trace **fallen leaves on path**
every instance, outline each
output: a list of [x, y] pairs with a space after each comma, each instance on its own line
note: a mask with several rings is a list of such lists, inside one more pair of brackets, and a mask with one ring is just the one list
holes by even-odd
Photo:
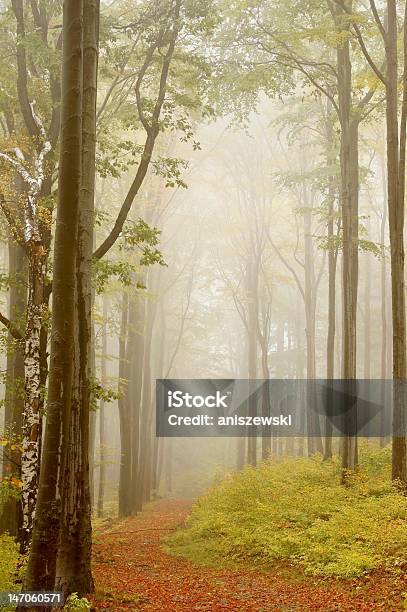
[[294, 612], [335, 611], [352, 612], [391, 611], [402, 610], [401, 593], [407, 589], [407, 584], [401, 585], [400, 580], [378, 571], [362, 580], [342, 581], [307, 577], [298, 581], [299, 568], [291, 568], [292, 580], [286, 571], [277, 569], [267, 573], [248, 569], [228, 570], [207, 568], [194, 565], [189, 561], [167, 554], [161, 547], [161, 539], [183, 523], [190, 508], [190, 503], [182, 500], [163, 500], [153, 504], [140, 515], [115, 524], [108, 529], [97, 534], [94, 549], [93, 568], [97, 591], [91, 598], [94, 609], [101, 612], [131, 610], [170, 612], [218, 612], [227, 610], [237, 612]]

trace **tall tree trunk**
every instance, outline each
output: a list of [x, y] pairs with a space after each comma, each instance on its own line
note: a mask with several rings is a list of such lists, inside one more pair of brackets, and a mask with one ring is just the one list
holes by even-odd
[[[387, 213], [387, 207], [385, 201], [387, 190], [386, 176], [383, 166], [382, 168], [383, 190], [383, 207], [380, 231], [380, 238], [382, 247], [381, 268], [381, 337], [381, 380], [387, 379], [389, 366], [388, 361], [388, 332], [387, 309], [388, 292], [387, 291], [387, 269], [386, 254], [384, 246], [386, 239]], [[385, 446], [388, 440], [385, 434], [386, 422], [386, 410], [382, 409], [381, 418], [381, 428], [380, 445], [382, 449]], [[385, 407], [385, 389], [382, 385], [381, 405]]]
[[[141, 444], [142, 398], [143, 365], [145, 338], [145, 300], [143, 294], [138, 294], [133, 297], [133, 316], [132, 320], [133, 334], [133, 347], [131, 363], [131, 381], [132, 397], [131, 420], [131, 443], [132, 449], [130, 490], [131, 496], [131, 512], [134, 513], [142, 509], [142, 491], [140, 487]], [[144, 279], [140, 280], [144, 285]]]
[[[151, 381], [151, 354], [153, 338], [153, 333], [157, 307], [157, 302], [154, 300], [147, 303], [146, 312], [146, 320], [144, 344], [143, 369], [142, 391], [140, 443], [140, 456], [139, 477], [137, 485], [137, 490], [139, 493], [139, 503], [144, 503], [150, 501], [151, 483], [152, 438], [152, 404], [151, 400], [152, 396]], [[157, 275], [150, 271], [149, 278], [152, 292], [155, 292], [157, 285]]]
[[[276, 335], [276, 344], [277, 352], [276, 357], [275, 374], [275, 378], [279, 379], [285, 377], [285, 362], [284, 358], [285, 342], [285, 318], [280, 318], [277, 324]], [[272, 454], [277, 456], [278, 452], [278, 438], [273, 429], [272, 434]]]
[[364, 372], [363, 376], [366, 380], [371, 378], [371, 257], [370, 253], [366, 253], [365, 256], [364, 300]]
[[167, 495], [172, 492], [173, 476], [173, 448], [174, 440], [170, 438], [166, 438], [166, 446], [165, 469], [165, 490]]
[[163, 465], [165, 453], [166, 440], [167, 439], [163, 438], [158, 445], [158, 449], [157, 466], [155, 481], [156, 485], [156, 491], [159, 492], [160, 488], [161, 481], [163, 469]]
[[[295, 329], [296, 345], [295, 343], [296, 351], [296, 358], [295, 379], [304, 379], [303, 346], [302, 342], [303, 336], [302, 319], [303, 315], [303, 311], [301, 303], [302, 298], [300, 292], [296, 291], [295, 310]], [[301, 436], [297, 441], [297, 452], [298, 456], [304, 456], [304, 436]], [[294, 451], [294, 441], [292, 446]], [[306, 415], [301, 415], [302, 417]]]
[[63, 438], [62, 456], [63, 476], [61, 502], [61, 522], [64, 526], [59, 535], [55, 586], [67, 593], [77, 592], [82, 595], [93, 591], [94, 587], [91, 569], [91, 550], [92, 540], [90, 490], [89, 485], [89, 445], [90, 399], [92, 380], [91, 362], [92, 302], [92, 256], [94, 241], [94, 196], [95, 174], [97, 79], [99, 27], [99, 0], [83, 0], [83, 73], [81, 178], [76, 268], [75, 339], [73, 394], [68, 432], [68, 438]]
[[[104, 509], [105, 486], [106, 474], [106, 451], [105, 428], [105, 403], [102, 397], [99, 406], [99, 437], [100, 457], [99, 478], [97, 511], [98, 517], [103, 517]], [[108, 313], [107, 306], [107, 298], [103, 297], [103, 321], [102, 344], [101, 369], [101, 384], [104, 389], [106, 383], [106, 365], [107, 343], [107, 317]]]
[[[328, 194], [328, 220], [327, 225], [328, 249], [328, 326], [326, 352], [327, 356], [327, 365], [326, 374], [328, 381], [334, 378], [335, 339], [336, 327], [336, 269], [338, 250], [333, 244], [334, 232], [334, 218], [335, 190], [332, 178], [329, 183]], [[332, 459], [332, 421], [326, 417], [326, 422], [324, 452], [324, 460]], [[327, 160], [329, 165], [334, 162], [332, 153], [333, 145], [333, 127], [328, 115], [326, 128], [327, 130], [327, 139], [328, 147]]]
[[[338, 80], [338, 94], [341, 132], [340, 137], [341, 192], [342, 232], [342, 292], [343, 296], [342, 329], [342, 378], [350, 381], [356, 379], [356, 342], [358, 271], [358, 202], [359, 180], [358, 145], [358, 118], [354, 117], [352, 111], [352, 69], [350, 57], [350, 43], [348, 36], [337, 50]], [[354, 470], [357, 464], [357, 447], [355, 431], [355, 425], [357, 417], [355, 409], [347, 413], [344, 425], [345, 429], [342, 440], [342, 483], [346, 484], [350, 471]], [[337, 22], [341, 30], [347, 35], [350, 25], [347, 12], [352, 12], [352, 0], [345, 0], [346, 11], [338, 7]], [[352, 392], [352, 386], [348, 391]]]
[[[312, 212], [307, 201], [307, 195], [305, 191], [304, 198], [304, 202], [306, 209], [303, 217], [304, 229], [304, 268], [305, 274], [304, 293], [306, 328], [307, 368], [307, 380], [314, 380], [316, 376], [316, 283], [314, 263], [314, 255], [312, 231]], [[323, 450], [322, 441], [320, 433], [320, 426], [318, 414], [312, 408], [315, 402], [313, 393], [314, 389], [311, 385], [307, 392], [308, 396], [307, 409], [308, 452], [310, 455], [317, 452], [322, 454]]]
[[41, 383], [42, 379], [41, 372], [41, 334], [43, 327], [43, 312], [47, 253], [42, 244], [33, 243], [29, 246], [28, 267], [28, 285], [27, 322], [25, 337], [25, 355], [24, 359], [25, 379], [25, 397], [23, 419], [23, 449], [21, 461], [22, 487], [22, 503], [23, 521], [21, 543], [21, 551], [27, 551], [31, 537], [37, 499], [40, 465], [42, 422], [42, 413], [44, 390]]
[[[250, 381], [257, 379], [257, 336], [258, 314], [258, 266], [251, 253], [247, 265], [247, 289], [248, 311], [248, 373]], [[253, 427], [247, 441], [247, 460], [249, 465], [256, 466], [257, 462], [257, 446], [256, 429]], [[257, 413], [257, 394], [251, 393], [249, 399], [249, 416], [254, 417]]]
[[[16, 341], [9, 333], [8, 340], [7, 363], [7, 372], [5, 392], [5, 430], [13, 436], [21, 436], [24, 404], [24, 350], [22, 341]], [[24, 322], [26, 314], [27, 298], [27, 265], [25, 251], [10, 237], [8, 243], [10, 288], [9, 295], [9, 320], [19, 329], [24, 329]], [[3, 503], [0, 519], [0, 532], [8, 532], [14, 537], [20, 536], [22, 521], [21, 505], [16, 498], [11, 498]], [[6, 457], [3, 453], [3, 464], [2, 468], [3, 478], [8, 478], [12, 477], [21, 478], [21, 452], [17, 449], [13, 448], [14, 444], [8, 444], [5, 450]]]
[[[94, 484], [95, 453], [96, 433], [96, 410], [90, 410], [89, 427], [89, 449], [88, 453], [89, 469], [89, 481], [90, 501], [91, 509], [93, 509], [95, 505], [94, 500], [95, 495]], [[93, 380], [96, 372], [95, 335], [95, 325], [92, 317], [91, 326], [91, 336], [90, 359], [90, 373]], [[92, 310], [93, 310], [95, 299], [95, 291], [92, 287]]]
[[[26, 32], [25, 23], [25, 3], [21, 0], [12, 0], [10, 9], [16, 18], [17, 34], [18, 43], [16, 47], [17, 91], [21, 117], [32, 143], [30, 164], [34, 172], [32, 179], [27, 178], [26, 172], [20, 172], [20, 178], [25, 187], [17, 186], [17, 192], [24, 196], [24, 205], [8, 217], [9, 223], [24, 244], [29, 263], [29, 300], [27, 306], [24, 367], [25, 371], [25, 400], [23, 418], [23, 449], [21, 461], [23, 524], [21, 531], [21, 547], [25, 551], [30, 540], [37, 495], [41, 449], [42, 418], [45, 384], [47, 376], [47, 334], [46, 325], [49, 294], [49, 287], [46, 281], [46, 268], [49, 254], [51, 238], [51, 227], [45, 209], [38, 206], [40, 198], [48, 198], [51, 194], [55, 164], [54, 148], [56, 144], [58, 134], [60, 101], [59, 78], [56, 74], [57, 70], [49, 69], [49, 91], [52, 100], [51, 119], [47, 133], [41, 119], [35, 112], [34, 101], [30, 101], [27, 83], [30, 79], [30, 71], [27, 66], [27, 51], [25, 47]], [[15, 131], [14, 118], [14, 108], [6, 112], [6, 125], [11, 137]], [[47, 18], [43, 16], [42, 32], [48, 28]], [[32, 9], [34, 20], [37, 23], [37, 17]], [[43, 42], [47, 45], [46, 33]]]
[[[61, 433], [65, 450], [69, 439], [74, 353], [76, 257], [78, 219], [81, 179], [82, 111], [82, 35], [83, 25], [81, 0], [64, 2], [63, 31], [63, 62], [62, 87], [61, 137], [57, 218], [55, 238], [53, 275], [53, 300], [50, 367], [46, 429], [38, 499], [32, 542], [24, 584], [24, 590], [52, 590], [54, 586], [55, 561], [59, 522], [56, 512], [57, 484], [63, 483], [71, 468], [65, 451], [60, 464]], [[63, 488], [62, 497], [68, 492]]]
[[236, 471], [240, 471], [244, 468], [245, 464], [246, 454], [246, 437], [242, 436], [236, 439]]
[[397, 50], [398, 34], [396, 0], [387, 0], [387, 15], [388, 25], [385, 43], [387, 69], [386, 82], [387, 164], [388, 210], [390, 241], [391, 265], [393, 340], [393, 377], [396, 382], [394, 389], [394, 402], [393, 423], [394, 431], [392, 449], [392, 480], [407, 486], [406, 461], [406, 443], [405, 432], [406, 424], [405, 407], [406, 403], [405, 380], [407, 376], [406, 345], [405, 283], [404, 276], [404, 253], [405, 175], [405, 155], [407, 88], [407, 30], [406, 15], [404, 21], [404, 65], [402, 114], [400, 124], [400, 140], [398, 130], [398, 54]]
[[[243, 342], [239, 346], [239, 369], [237, 374], [239, 379], [246, 379], [248, 374], [248, 335], [246, 332], [243, 337]], [[246, 436], [241, 436], [236, 439], [236, 470], [239, 471], [243, 469], [246, 463], [247, 458], [246, 445]]]
[[[269, 417], [271, 413], [270, 390], [270, 385], [269, 381], [270, 375], [268, 365], [264, 363], [264, 360], [268, 358], [263, 355], [262, 357], [263, 365], [263, 377], [265, 380], [262, 390], [262, 417]], [[270, 457], [271, 453], [271, 426], [263, 426], [262, 431], [262, 461], [266, 460]]]
[[[159, 327], [155, 334], [155, 360], [156, 366], [154, 380], [164, 377], [165, 359], [165, 353], [164, 348], [166, 340], [166, 332], [165, 309], [164, 300], [165, 302], [165, 295], [161, 295], [158, 303]], [[161, 470], [160, 462], [163, 456], [162, 449], [163, 439], [158, 437], [154, 436], [153, 441], [152, 483], [152, 490], [158, 492]], [[161, 277], [159, 275], [156, 292], [158, 298]], [[154, 404], [156, 401], [156, 393], [154, 385], [153, 390]], [[152, 410], [152, 415], [154, 412], [154, 405]]]
[[96, 432], [96, 411], [92, 410], [90, 414], [89, 435], [89, 481], [90, 497], [91, 509], [93, 509], [95, 505], [95, 485], [94, 481], [95, 461]]
[[129, 336], [135, 332], [129, 324], [129, 298], [128, 293], [124, 290], [121, 305], [121, 323], [119, 341], [119, 395], [118, 404], [120, 429], [121, 455], [119, 479], [119, 517], [129, 516], [131, 512], [130, 490], [131, 476], [131, 432], [130, 409], [129, 386], [129, 357], [127, 349], [131, 341]]

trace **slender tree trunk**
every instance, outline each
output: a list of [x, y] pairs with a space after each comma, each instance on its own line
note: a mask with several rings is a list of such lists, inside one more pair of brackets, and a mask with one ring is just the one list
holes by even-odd
[[[385, 44], [387, 69], [386, 82], [387, 164], [388, 210], [390, 241], [391, 263], [393, 340], [393, 377], [396, 382], [394, 389], [393, 427], [394, 431], [392, 449], [392, 479], [405, 487], [407, 483], [406, 462], [406, 441], [405, 434], [406, 422], [405, 409], [406, 402], [405, 381], [407, 377], [406, 344], [405, 284], [404, 275], [404, 235], [405, 193], [405, 154], [407, 87], [407, 65], [404, 66], [402, 114], [400, 125], [400, 140], [398, 130], [398, 53], [397, 48], [398, 34], [396, 0], [387, 0], [388, 29]], [[405, 18], [404, 27], [404, 61], [406, 64], [407, 27]]]
[[[327, 344], [327, 365], [326, 374], [328, 381], [334, 378], [335, 337], [336, 327], [336, 267], [338, 250], [333, 246], [334, 230], [334, 214], [335, 192], [333, 183], [331, 179], [329, 186], [328, 199], [328, 217], [327, 230], [329, 250], [328, 251], [328, 321]], [[332, 458], [332, 421], [326, 417], [326, 422], [324, 452], [324, 460], [328, 460]], [[333, 134], [332, 125], [328, 119], [327, 123], [328, 157], [328, 161], [332, 163], [332, 144]]]
[[[343, 286], [343, 351], [342, 364], [343, 372], [342, 377], [346, 380], [352, 380], [356, 378], [356, 329], [358, 266], [357, 225], [358, 221], [356, 177], [352, 176], [355, 162], [354, 158], [357, 147], [357, 133], [356, 126], [352, 125], [349, 131], [349, 139], [344, 139], [342, 154], [342, 161], [345, 173], [349, 172], [350, 181], [347, 185], [348, 191], [343, 193], [342, 212], [343, 234], [343, 276], [342, 280]], [[354, 408], [345, 419], [345, 431], [342, 442], [342, 481], [345, 485], [349, 470], [354, 470], [357, 465], [356, 412]], [[352, 386], [348, 391], [352, 393]]]
[[[12, 437], [21, 435], [24, 404], [24, 351], [23, 342], [17, 341], [9, 334], [8, 339], [6, 387], [5, 391], [5, 431], [10, 433]], [[25, 251], [10, 237], [8, 243], [10, 288], [9, 295], [9, 320], [19, 329], [24, 330], [27, 302], [27, 265]], [[18, 500], [13, 497], [3, 503], [0, 519], [0, 533], [7, 532], [16, 537], [21, 535], [22, 519], [21, 506]], [[4, 449], [7, 456], [3, 455], [3, 464], [2, 468], [3, 478], [14, 477], [21, 480], [21, 452], [10, 444]]]
[[[30, 102], [27, 82], [31, 77], [27, 64], [27, 56], [25, 46], [26, 33], [25, 22], [25, 7], [22, 0], [12, 0], [11, 9], [16, 19], [18, 44], [16, 49], [17, 71], [17, 86], [18, 100], [22, 119], [33, 145], [31, 161], [34, 172], [33, 180], [28, 180], [21, 172], [20, 177], [25, 186], [17, 185], [17, 192], [24, 196], [24, 204], [18, 211], [18, 206], [10, 217], [11, 225], [24, 243], [29, 263], [29, 297], [27, 307], [24, 366], [25, 370], [25, 400], [23, 418], [23, 450], [21, 460], [23, 526], [21, 530], [21, 549], [26, 550], [30, 540], [37, 496], [41, 448], [42, 420], [45, 384], [47, 376], [47, 332], [45, 323], [48, 306], [49, 290], [46, 280], [46, 267], [48, 259], [51, 239], [51, 225], [46, 218], [47, 213], [43, 207], [39, 215], [39, 199], [50, 197], [52, 187], [55, 164], [53, 148], [56, 144], [59, 122], [59, 111], [60, 103], [58, 78], [52, 68], [48, 76], [52, 101], [50, 126], [47, 134], [43, 127], [43, 123], [34, 110], [34, 101]], [[14, 108], [6, 112], [6, 125], [11, 137], [15, 131], [14, 118]], [[47, 18], [44, 16], [44, 27], [47, 31]], [[44, 300], [40, 304], [41, 294]]]
[[[296, 292], [295, 309], [295, 318], [296, 356], [295, 379], [304, 379], [304, 372], [302, 334], [302, 323], [303, 311], [301, 303], [302, 298], [299, 291]], [[297, 451], [298, 456], [304, 456], [304, 436], [301, 436], [297, 441]], [[294, 453], [295, 440], [293, 440], [292, 448]]]
[[41, 335], [43, 324], [43, 312], [46, 266], [46, 253], [42, 244], [33, 243], [29, 247], [28, 269], [29, 283], [27, 309], [27, 324], [25, 336], [25, 356], [24, 360], [25, 378], [25, 398], [23, 418], [23, 451], [21, 459], [22, 489], [22, 502], [23, 522], [21, 542], [22, 552], [27, 550], [31, 539], [38, 489], [40, 465], [42, 422], [43, 392], [41, 370]]
[[245, 465], [246, 453], [246, 438], [243, 436], [236, 438], [237, 451], [236, 458], [236, 470], [239, 471], [243, 469]]
[[[389, 366], [388, 363], [388, 332], [387, 309], [387, 302], [388, 298], [387, 291], [387, 269], [386, 254], [384, 246], [386, 239], [387, 213], [387, 207], [384, 200], [380, 231], [380, 238], [382, 246], [381, 269], [381, 357], [381, 380], [387, 379]], [[385, 434], [386, 420], [386, 410], [382, 409], [381, 418], [381, 428], [380, 445], [382, 449], [385, 446], [388, 440]], [[387, 191], [387, 186], [384, 168], [382, 168], [383, 188], [383, 196], [385, 201]], [[381, 405], [385, 407], [385, 389], [382, 385]]]
[[[142, 496], [142, 502], [146, 502], [150, 501], [151, 485], [152, 438], [152, 404], [151, 400], [152, 396], [151, 381], [151, 353], [152, 347], [154, 326], [157, 309], [157, 302], [156, 300], [148, 302], [146, 310], [146, 320], [144, 346], [143, 367], [142, 398], [141, 423], [140, 448], [140, 457], [139, 480], [137, 489]], [[156, 293], [157, 283], [157, 275], [152, 272], [149, 274], [151, 290]]]
[[365, 256], [364, 301], [364, 376], [365, 379], [371, 379], [371, 255], [367, 252]]
[[[306, 212], [304, 214], [304, 237], [305, 281], [304, 285], [305, 307], [306, 331], [307, 359], [307, 380], [314, 380], [316, 376], [316, 284], [314, 262], [314, 255], [312, 231], [312, 212], [305, 197]], [[322, 454], [323, 450], [322, 441], [320, 433], [320, 426], [318, 414], [311, 408], [315, 401], [313, 393], [313, 387], [308, 388], [307, 417], [308, 445], [308, 453], [311, 455], [317, 452]]]
[[166, 440], [167, 439], [163, 438], [158, 446], [157, 468], [156, 475], [156, 487], [157, 493], [160, 489], [161, 481], [163, 470], [163, 465], [165, 452]]
[[128, 387], [129, 383], [129, 374], [128, 353], [126, 349], [130, 341], [128, 338], [134, 331], [129, 324], [129, 298], [127, 292], [123, 292], [121, 308], [121, 323], [119, 341], [119, 397], [118, 402], [120, 429], [121, 451], [121, 456], [119, 482], [119, 516], [123, 517], [131, 515], [130, 487], [131, 479], [131, 432], [129, 391]]
[[[243, 342], [239, 346], [239, 368], [238, 375], [239, 379], [246, 379], [248, 371], [248, 335], [246, 332], [243, 337]], [[239, 471], [243, 469], [246, 463], [247, 456], [246, 447], [246, 436], [241, 436], [236, 439], [236, 470]]]
[[167, 495], [172, 492], [173, 470], [173, 446], [174, 440], [167, 438], [166, 441], [167, 442], [166, 447], [165, 470], [165, 489]]
[[95, 503], [95, 485], [94, 481], [95, 463], [95, 456], [96, 434], [96, 413], [93, 409], [90, 414], [89, 435], [89, 481], [90, 497], [91, 509], [93, 510]]
[[[357, 318], [358, 264], [358, 201], [359, 179], [358, 144], [358, 119], [352, 115], [352, 69], [350, 57], [350, 46], [349, 39], [347, 38], [337, 50], [338, 78], [338, 94], [341, 132], [340, 137], [341, 191], [342, 233], [342, 292], [343, 296], [342, 329], [342, 378], [350, 381], [356, 379], [356, 340]], [[355, 431], [355, 427], [357, 416], [354, 408], [345, 418], [345, 429], [342, 441], [342, 483], [346, 484], [349, 472], [355, 469], [357, 464], [357, 447]], [[338, 7], [337, 22], [340, 28], [346, 33], [350, 26], [346, 11]], [[352, 12], [352, 0], [345, 1], [347, 11]]]
[[142, 510], [142, 490], [140, 486], [141, 446], [142, 408], [142, 390], [144, 349], [145, 341], [145, 310], [146, 308], [144, 296], [141, 294], [133, 297], [133, 317], [132, 322], [134, 343], [134, 347], [132, 355], [131, 368], [132, 396], [131, 425], [131, 434], [132, 456], [130, 489], [131, 493], [131, 512], [135, 513]]
[[[98, 495], [97, 512], [99, 517], [103, 517], [104, 509], [105, 486], [106, 474], [106, 451], [105, 428], [105, 402], [101, 398], [99, 406], [99, 437], [100, 457], [99, 480]], [[103, 299], [103, 319], [102, 346], [101, 369], [101, 384], [104, 389], [106, 385], [106, 365], [107, 343], [107, 334], [106, 325], [108, 312], [107, 311], [107, 300], [105, 296]]]
[[[258, 267], [251, 254], [248, 262], [247, 271], [247, 288], [248, 310], [248, 372], [250, 381], [257, 379], [257, 333], [256, 333], [258, 322]], [[257, 462], [257, 446], [256, 429], [252, 427], [252, 430], [248, 437], [247, 444], [247, 460], [249, 465], [256, 466]], [[252, 393], [249, 398], [249, 416], [255, 417], [257, 413], [257, 395]]]
[[[263, 377], [265, 380], [262, 390], [262, 416], [266, 417], [270, 416], [271, 411], [270, 394], [270, 386], [269, 382], [270, 374], [268, 368], [263, 366]], [[271, 454], [271, 426], [263, 426], [262, 437], [262, 461], [269, 459]]]
[[[276, 335], [276, 344], [277, 352], [276, 357], [275, 376], [277, 379], [284, 378], [285, 374], [285, 361], [284, 357], [285, 345], [285, 320], [280, 318], [277, 324]], [[277, 456], [278, 452], [278, 438], [272, 430], [272, 454]]]
[[[157, 306], [158, 310], [159, 326], [155, 334], [155, 357], [154, 362], [156, 363], [155, 380], [164, 376], [165, 360], [165, 352], [162, 348], [165, 346], [166, 338], [165, 304], [164, 304], [165, 296], [162, 295]], [[154, 434], [153, 441], [152, 482], [152, 490], [158, 492], [161, 470], [160, 461], [163, 455], [162, 450], [163, 438], [158, 438]], [[155, 388], [153, 385], [153, 394], [154, 400], [152, 408], [152, 414], [154, 414], [154, 407], [156, 400]], [[161, 275], [159, 275], [158, 280], [156, 293], [158, 297]]]
[[[89, 483], [90, 501], [91, 509], [93, 510], [95, 503], [94, 499], [95, 497], [94, 476], [95, 466], [95, 454], [96, 432], [96, 410], [90, 410], [89, 427], [89, 450], [88, 454], [89, 468]], [[92, 379], [95, 379], [96, 367], [95, 342], [95, 325], [92, 317], [91, 326], [91, 335], [90, 358], [90, 374]], [[95, 302], [95, 291], [92, 287], [92, 310]]]

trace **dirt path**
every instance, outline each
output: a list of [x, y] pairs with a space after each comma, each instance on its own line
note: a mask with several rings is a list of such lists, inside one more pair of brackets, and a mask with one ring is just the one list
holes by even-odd
[[139, 516], [127, 520], [97, 534], [94, 549], [94, 573], [96, 585], [96, 593], [92, 599], [95, 610], [101, 611], [108, 610], [135, 610], [168, 612], [217, 611], [231, 610], [235, 612], [295, 611], [299, 612], [340, 610], [345, 612], [382, 610], [391, 611], [402, 610], [400, 591], [405, 590], [395, 580], [377, 573], [362, 581], [342, 582], [308, 578], [299, 580], [295, 578], [296, 570], [292, 570], [293, 578], [287, 577], [287, 571], [278, 570], [269, 574], [246, 570], [233, 571], [196, 567], [188, 561], [166, 554], [160, 546], [160, 539], [183, 522], [191, 505], [186, 501], [166, 500], [155, 503]]

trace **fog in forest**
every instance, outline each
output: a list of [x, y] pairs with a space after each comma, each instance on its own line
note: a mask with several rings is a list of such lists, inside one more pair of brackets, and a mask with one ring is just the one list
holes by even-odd
[[[329, 297], [328, 276], [330, 247], [336, 256], [334, 378], [341, 378], [341, 249], [328, 242], [338, 236], [338, 198], [333, 195], [333, 238], [327, 237], [327, 201], [332, 168], [324, 168], [324, 100], [310, 105], [299, 97], [284, 104], [265, 100], [241, 129], [228, 119], [210, 122], [198, 130], [199, 151], [171, 139], [166, 144], [172, 156], [186, 160], [178, 185], [167, 187], [164, 181], [151, 174], [137, 206], [130, 213], [134, 223], [141, 217], [160, 231], [158, 246], [164, 263], [141, 268], [134, 253], [128, 255], [133, 267], [130, 284], [124, 287], [118, 282], [109, 282], [105, 295], [96, 297], [95, 318], [97, 376], [110, 391], [119, 391], [124, 401], [137, 403], [150, 412], [152, 456], [157, 464], [157, 482], [153, 483], [152, 495], [197, 496], [222, 474], [237, 468], [237, 446], [246, 443], [234, 438], [154, 438], [156, 378], [327, 378], [327, 346]], [[362, 182], [360, 193], [360, 258], [357, 350], [359, 355], [357, 374], [359, 378], [391, 378], [391, 324], [385, 199], [383, 127], [375, 125], [364, 130], [361, 154]], [[105, 501], [113, 504], [117, 497], [120, 463], [120, 425], [117, 396], [101, 406], [92, 416], [95, 434], [94, 495], [99, 491], [100, 464], [104, 465]], [[128, 184], [125, 174], [118, 179], [97, 179], [96, 203], [101, 216], [113, 215]], [[285, 441], [275, 442], [277, 453], [284, 454]], [[300, 455], [307, 452], [304, 440], [295, 451]], [[126, 343], [127, 351], [120, 356], [120, 339]], [[255, 362], [249, 365], [249, 351], [254, 350]], [[123, 303], [127, 309], [127, 322], [123, 322]], [[127, 374], [120, 373], [122, 355]], [[252, 319], [253, 298], [257, 306]], [[261, 454], [261, 438], [256, 443]]]

